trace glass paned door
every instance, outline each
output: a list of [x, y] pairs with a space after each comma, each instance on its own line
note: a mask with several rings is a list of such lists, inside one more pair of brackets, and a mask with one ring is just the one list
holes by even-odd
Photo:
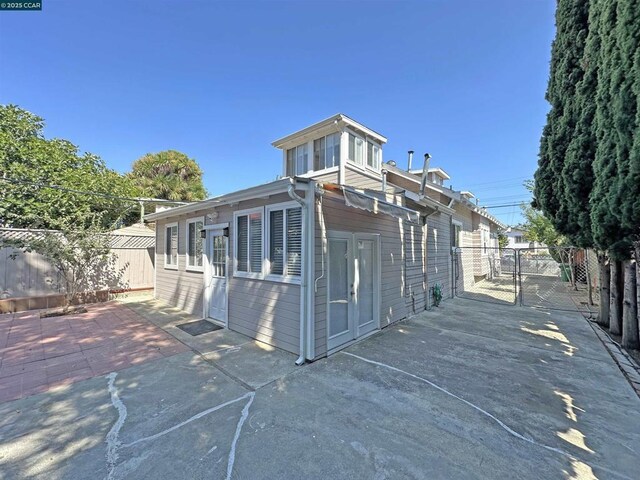
[[350, 306], [351, 287], [352, 281], [350, 277], [350, 246], [351, 240], [347, 238], [333, 238], [328, 241], [329, 252], [327, 277], [328, 295], [328, 316], [329, 320], [328, 333], [328, 348], [331, 349], [352, 339], [352, 318]]
[[228, 239], [219, 231], [212, 231], [208, 239], [209, 261], [209, 274], [208, 297], [209, 301], [208, 316], [219, 321], [226, 322], [227, 300], [227, 269]]
[[348, 342], [379, 328], [379, 270], [378, 237], [374, 235], [331, 232], [328, 240], [327, 305], [328, 333], [328, 350], [334, 349]]
[[356, 300], [357, 310], [357, 336], [363, 335], [377, 328], [376, 315], [376, 267], [375, 263], [376, 259], [376, 245], [374, 240], [366, 239], [361, 239], [356, 236], [355, 242], [357, 246], [355, 258], [356, 264], [356, 286], [357, 296]]

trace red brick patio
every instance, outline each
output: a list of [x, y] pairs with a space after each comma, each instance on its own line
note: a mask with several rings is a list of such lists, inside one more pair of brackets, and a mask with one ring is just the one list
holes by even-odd
[[114, 302], [90, 305], [87, 313], [40, 319], [38, 311], [34, 311], [0, 315], [0, 403], [43, 392], [53, 388], [126, 368], [133, 365], [188, 351], [186, 346], [124, 305]]

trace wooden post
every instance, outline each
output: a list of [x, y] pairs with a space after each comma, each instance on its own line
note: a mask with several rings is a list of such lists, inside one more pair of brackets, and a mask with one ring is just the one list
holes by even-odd
[[636, 263], [631, 260], [625, 261], [624, 282], [623, 316], [622, 323], [622, 346], [627, 349], [639, 349], [640, 343], [638, 327], [637, 307], [636, 268]]
[[621, 301], [622, 293], [620, 288], [621, 266], [621, 262], [612, 259], [610, 263], [611, 276], [610, 287], [610, 314], [609, 327], [610, 333], [617, 335], [621, 335], [622, 310], [621, 305]]
[[604, 252], [600, 252], [598, 255], [600, 292], [600, 298], [598, 322], [602, 327], [609, 327], [610, 303], [610, 265]]

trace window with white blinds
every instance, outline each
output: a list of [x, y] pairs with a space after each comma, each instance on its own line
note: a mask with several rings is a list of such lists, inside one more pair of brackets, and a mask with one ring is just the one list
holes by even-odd
[[302, 221], [301, 208], [287, 209], [286, 222], [286, 270], [285, 274], [289, 276], [301, 276], [301, 270], [302, 236]]
[[245, 214], [239, 214], [236, 218], [236, 245], [235, 254], [236, 272], [252, 273], [259, 274], [262, 272], [263, 251], [262, 212], [258, 211]]
[[302, 269], [302, 209], [296, 204], [287, 203], [270, 206], [260, 209], [237, 212], [235, 223], [236, 228], [235, 251], [235, 273], [240, 276], [278, 281], [293, 282], [298, 282]]
[[300, 277], [301, 273], [302, 235], [302, 211], [300, 207], [279, 207], [269, 209], [269, 221], [268, 274], [273, 276], [294, 277]]
[[201, 217], [187, 220], [187, 268], [190, 270], [203, 271], [203, 240], [201, 236], [201, 231], [204, 225], [204, 219]]
[[249, 215], [249, 271], [253, 273], [261, 273], [262, 271], [263, 250], [262, 243], [262, 213], [253, 213]]
[[176, 223], [166, 225], [165, 230], [165, 268], [177, 269], [178, 263], [178, 227], [177, 223]]
[[270, 231], [269, 236], [269, 274], [276, 275], [284, 275], [284, 244], [283, 240], [284, 226], [284, 210], [276, 210], [269, 213], [269, 227]]
[[248, 272], [248, 217], [244, 215], [237, 217], [237, 237], [236, 260], [237, 271], [242, 272]]

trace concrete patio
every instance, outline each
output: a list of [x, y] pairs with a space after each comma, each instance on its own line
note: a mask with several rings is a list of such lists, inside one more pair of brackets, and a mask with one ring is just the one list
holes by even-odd
[[[87, 478], [220, 478], [285, 479], [303, 477], [312, 479], [483, 478], [637, 478], [640, 438], [640, 401], [587, 322], [578, 314], [551, 313], [455, 298], [439, 308], [389, 328], [333, 356], [303, 367], [288, 366], [289, 353], [265, 350], [227, 332], [215, 332], [198, 337], [201, 351], [181, 353], [76, 383], [60, 389], [0, 405], [0, 478], [82, 479]], [[169, 312], [160, 323], [169, 331], [176, 312]], [[218, 340], [209, 342], [203, 337], [218, 334]], [[262, 369], [259, 358], [273, 366]]]

